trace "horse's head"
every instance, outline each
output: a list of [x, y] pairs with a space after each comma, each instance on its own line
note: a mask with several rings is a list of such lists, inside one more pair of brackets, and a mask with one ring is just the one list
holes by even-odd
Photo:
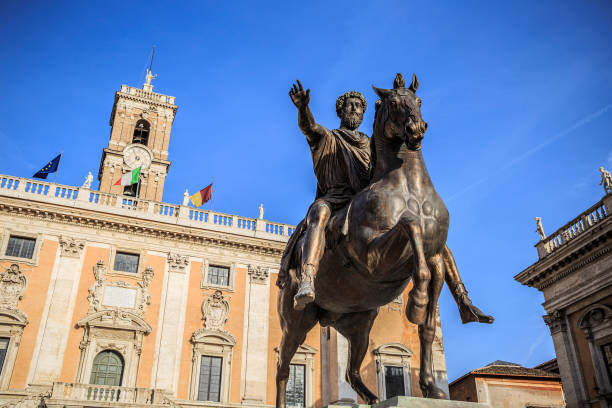
[[377, 105], [375, 121], [375, 134], [378, 130], [386, 139], [404, 141], [409, 149], [414, 150], [419, 150], [428, 124], [421, 118], [421, 100], [416, 94], [419, 85], [417, 77], [413, 74], [412, 82], [408, 88], [406, 88], [404, 79], [399, 72], [394, 80], [394, 89], [381, 89], [373, 86], [374, 90], [381, 99]]

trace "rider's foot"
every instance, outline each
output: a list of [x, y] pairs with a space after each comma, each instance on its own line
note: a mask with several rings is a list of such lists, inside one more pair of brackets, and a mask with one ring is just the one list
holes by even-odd
[[314, 269], [313, 265], [306, 265], [302, 271], [302, 275], [300, 285], [296, 294], [294, 297], [294, 309], [300, 311], [304, 309], [307, 304], [311, 303], [315, 300], [314, 285], [313, 281]]
[[414, 287], [410, 292], [408, 296], [408, 300], [406, 310], [406, 316], [409, 321], [413, 323], [418, 325], [424, 323], [426, 315], [428, 302], [429, 300], [426, 294], [424, 296], [419, 294]]
[[470, 299], [466, 296], [462, 297], [461, 301], [459, 304], [459, 310], [462, 323], [477, 322], [490, 324], [494, 322], [494, 317], [486, 314], [477, 307], [473, 305]]

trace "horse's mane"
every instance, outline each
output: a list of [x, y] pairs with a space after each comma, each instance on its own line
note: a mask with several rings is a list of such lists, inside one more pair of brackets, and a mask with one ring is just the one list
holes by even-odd
[[370, 141], [371, 155], [371, 177], [373, 177], [376, 166], [377, 160], [377, 137], [378, 133], [384, 129], [384, 124], [388, 118], [389, 112], [388, 105], [384, 103], [380, 98], [375, 104], [375, 114], [373, 124], [373, 129], [372, 136]]

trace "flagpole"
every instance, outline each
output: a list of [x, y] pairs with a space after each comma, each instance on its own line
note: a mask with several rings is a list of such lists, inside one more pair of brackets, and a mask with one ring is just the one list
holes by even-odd
[[[55, 173], [54, 182], [54, 184], [56, 184], [58, 172], [59, 172], [59, 161], [58, 163], [58, 167]], [[62, 149], [60, 155], [60, 163], [61, 161], [61, 157], [63, 154], [64, 149]]]
[[213, 196], [214, 180], [214, 176], [211, 183], [211, 198], [210, 203], [211, 201], [210, 208], [211, 213], [213, 210]]

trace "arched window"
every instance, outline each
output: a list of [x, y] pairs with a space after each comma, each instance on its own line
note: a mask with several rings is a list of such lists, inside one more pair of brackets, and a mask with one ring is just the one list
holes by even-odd
[[110, 350], [104, 350], [97, 355], [94, 360], [91, 373], [90, 384], [120, 386], [122, 378], [124, 366], [123, 359], [118, 353]]
[[134, 132], [133, 137], [132, 143], [137, 143], [147, 145], [148, 141], [149, 133], [150, 129], [150, 125], [148, 121], [141, 119], [136, 124]]

